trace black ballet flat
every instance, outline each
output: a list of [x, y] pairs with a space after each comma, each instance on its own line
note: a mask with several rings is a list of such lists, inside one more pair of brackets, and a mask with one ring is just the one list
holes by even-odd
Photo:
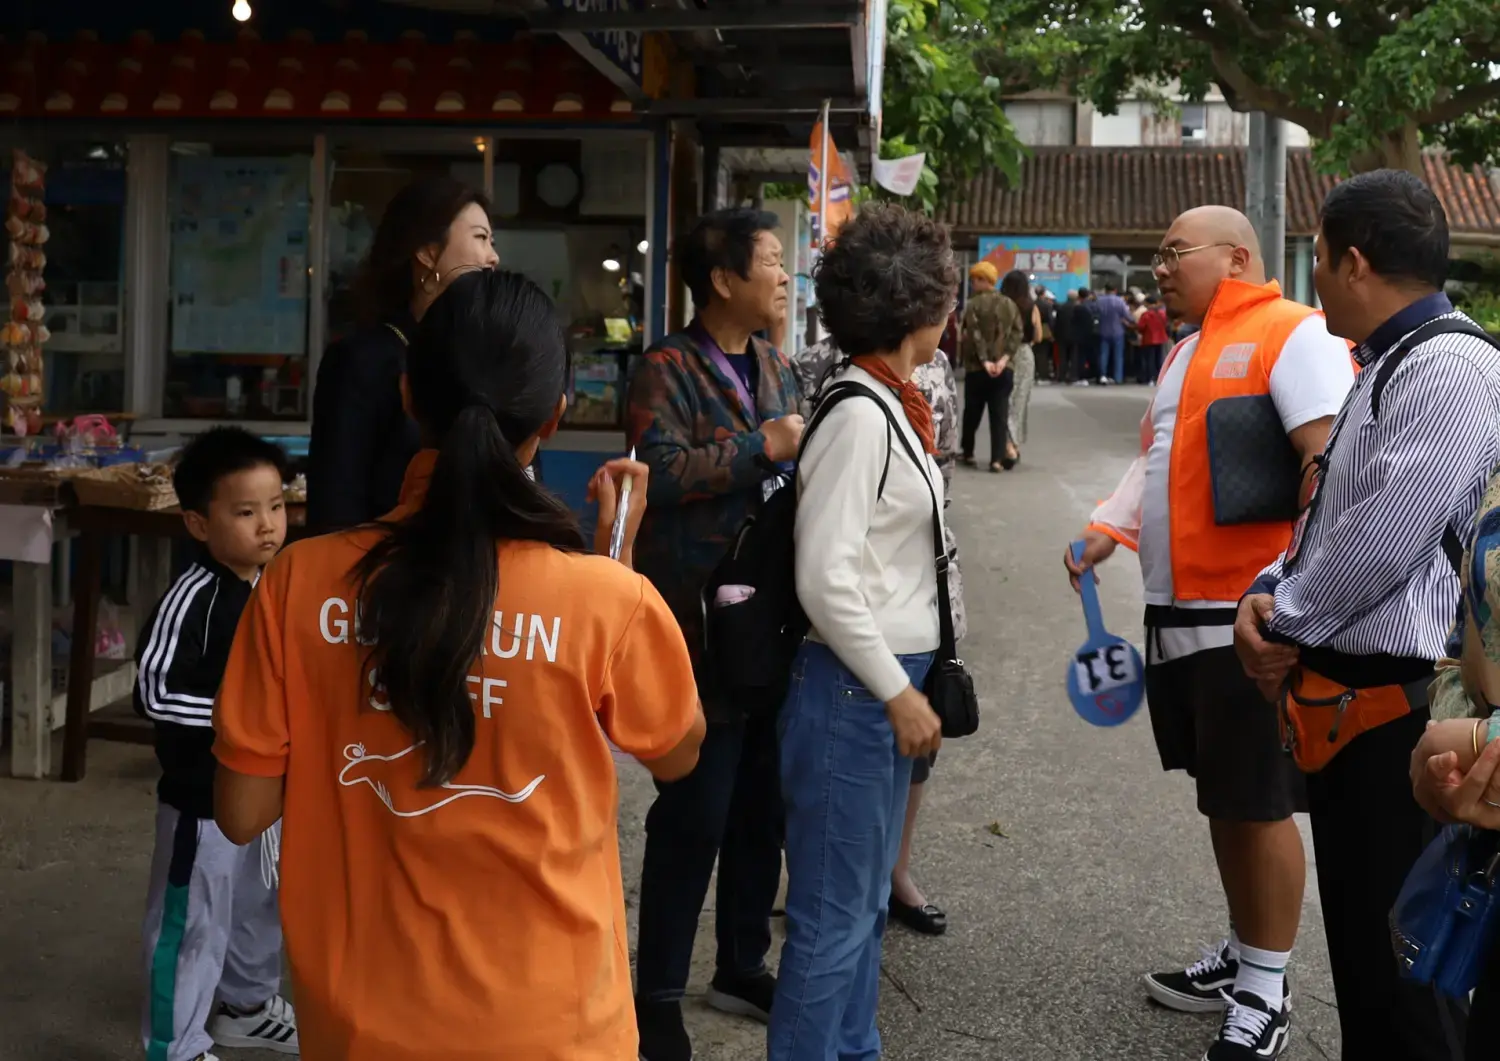
[[999, 463], [1004, 470], [1008, 471], [1014, 468], [1020, 461], [1020, 454], [1014, 457], [1004, 457]]
[[931, 936], [941, 936], [946, 932], [947, 924], [945, 911], [930, 903], [919, 908], [903, 902], [893, 896], [889, 900], [889, 914], [890, 918], [919, 933]]

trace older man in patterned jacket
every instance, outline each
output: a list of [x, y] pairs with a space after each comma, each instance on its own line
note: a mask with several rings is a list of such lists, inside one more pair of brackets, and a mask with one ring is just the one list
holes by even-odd
[[[946, 929], [946, 914], [927, 900], [910, 876], [910, 852], [924, 784], [933, 765], [928, 759], [915, 762], [900, 855], [892, 875], [890, 917], [924, 934], [941, 935]], [[951, 483], [959, 452], [959, 429], [956, 373], [947, 354], [940, 348], [932, 362], [918, 367], [912, 379], [932, 406], [937, 458], [945, 483], [945, 506], [952, 503]], [[805, 396], [813, 403], [822, 384], [842, 358], [833, 342], [826, 340], [808, 347], [793, 358], [792, 366]], [[957, 546], [951, 523], [945, 519], [945, 545], [950, 561], [949, 580], [955, 637], [961, 640], [967, 632], [962, 578], [957, 558]]]

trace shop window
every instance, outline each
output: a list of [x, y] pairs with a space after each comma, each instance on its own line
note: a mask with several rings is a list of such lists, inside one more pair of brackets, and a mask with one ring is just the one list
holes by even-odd
[[[123, 409], [125, 378], [124, 346], [125, 324], [122, 284], [126, 184], [125, 145], [113, 143], [81, 143], [32, 148], [33, 155], [48, 164], [44, 196], [49, 239], [43, 248], [47, 261], [43, 276], [46, 287], [40, 296], [46, 308], [45, 323], [51, 334], [43, 353], [43, 408], [46, 414], [68, 415], [86, 412], [117, 412]], [[0, 186], [9, 191], [9, 150], [0, 160]]]
[[1183, 103], [1181, 107], [1181, 138], [1184, 145], [1207, 144], [1207, 109], [1204, 103]]
[[307, 416], [310, 154], [257, 151], [220, 152], [205, 144], [172, 144], [168, 194], [171, 247], [168, 353], [163, 411], [169, 417], [275, 420], [301, 420]]

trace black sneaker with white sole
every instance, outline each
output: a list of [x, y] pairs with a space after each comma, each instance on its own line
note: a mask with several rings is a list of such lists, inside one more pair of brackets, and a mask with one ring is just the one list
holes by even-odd
[[1181, 971], [1145, 974], [1144, 983], [1149, 996], [1159, 1004], [1180, 1012], [1201, 1013], [1222, 1011], [1226, 1005], [1226, 992], [1232, 990], [1238, 971], [1238, 960], [1231, 957], [1227, 939], [1214, 950], [1205, 950], [1203, 958]]
[[748, 1017], [762, 1023], [768, 1023], [771, 1006], [776, 987], [776, 977], [767, 971], [750, 976], [736, 975], [720, 970], [715, 974], [705, 1000], [710, 1007], [724, 1013]]
[[1256, 994], [1242, 991], [1231, 995], [1225, 994], [1226, 1013], [1217, 1037], [1204, 1056], [1203, 1061], [1267, 1061], [1280, 1057], [1287, 1047], [1290, 1029], [1290, 1012], [1286, 1006], [1275, 1012]]
[[639, 1061], [692, 1061], [693, 1053], [691, 1042], [684, 1025], [680, 1001], [653, 1001], [637, 998], [634, 1003], [639, 1036]]

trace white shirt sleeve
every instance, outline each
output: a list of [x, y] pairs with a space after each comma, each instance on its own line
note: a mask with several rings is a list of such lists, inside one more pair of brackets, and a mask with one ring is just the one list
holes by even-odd
[[1270, 375], [1270, 392], [1287, 433], [1312, 421], [1337, 414], [1354, 381], [1354, 372], [1348, 345], [1345, 341], [1330, 334], [1321, 315], [1308, 316], [1288, 337]]
[[795, 568], [798, 599], [818, 636], [875, 697], [888, 702], [911, 684], [903, 666], [888, 646], [861, 587], [863, 556], [889, 446], [887, 417], [871, 401], [857, 398], [843, 401], [828, 413], [799, 461], [799, 490], [795, 529]]

